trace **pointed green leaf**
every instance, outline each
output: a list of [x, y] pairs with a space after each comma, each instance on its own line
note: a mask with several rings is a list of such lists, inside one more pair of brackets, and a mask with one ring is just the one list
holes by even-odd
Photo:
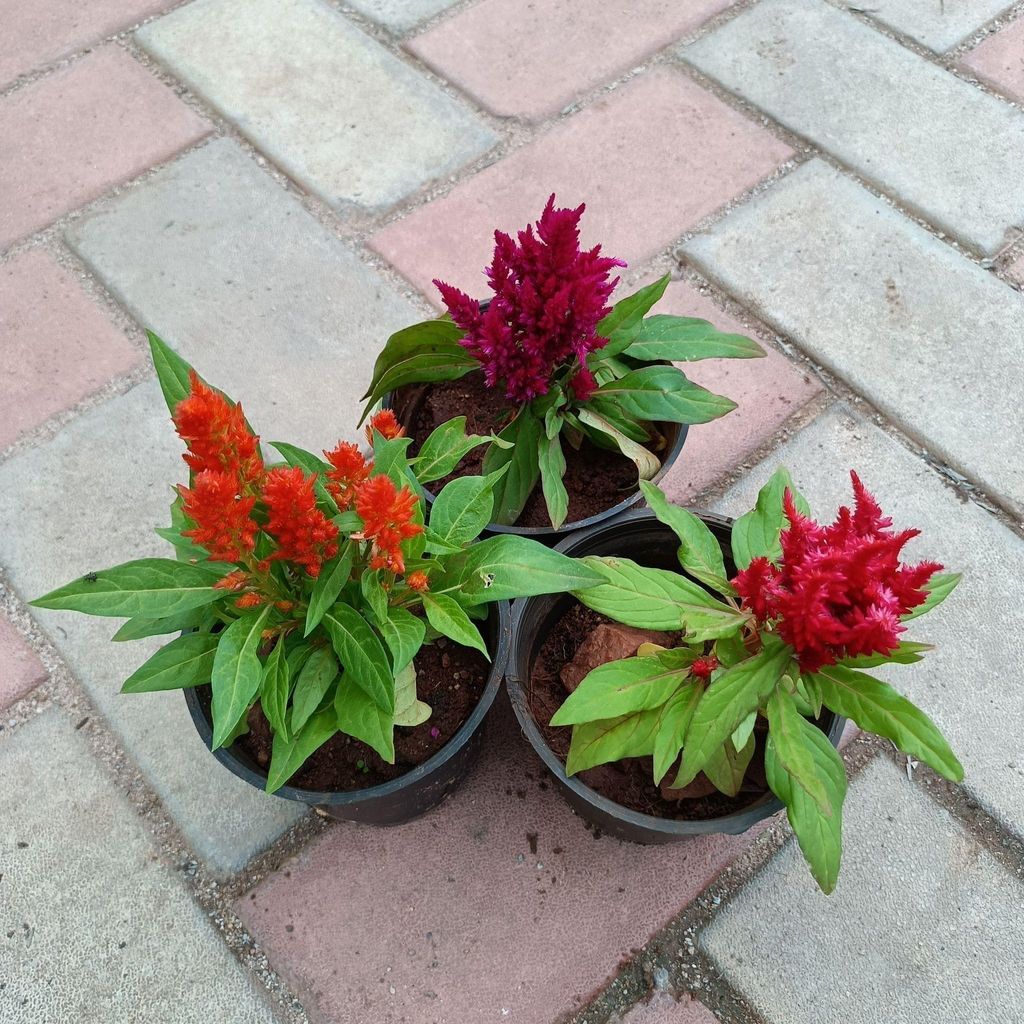
[[270, 610], [269, 605], [253, 611], [236, 620], [220, 635], [211, 676], [212, 690], [213, 750], [222, 746], [254, 699], [259, 689], [263, 670], [258, 654], [263, 629]]
[[291, 679], [288, 660], [285, 655], [285, 644], [280, 637], [266, 661], [260, 686], [260, 703], [266, 717], [274, 733], [282, 734], [286, 740], [290, 734], [287, 724], [286, 709], [291, 690]]
[[480, 651], [490, 660], [488, 649], [478, 629], [458, 603], [448, 595], [443, 593], [433, 594], [427, 592], [422, 595], [423, 605], [430, 625], [441, 634], [466, 647], [474, 648]]
[[178, 403], [188, 396], [190, 392], [189, 371], [193, 368], [152, 331], [147, 329], [146, 334], [149, 342], [153, 363], [161, 390], [168, 408], [172, 415]]
[[508, 465], [508, 470], [494, 487], [493, 523], [512, 525], [521, 513], [538, 480], [540, 472], [537, 456], [538, 440], [543, 428], [542, 421], [535, 417], [528, 406], [524, 406], [519, 411], [514, 420], [499, 433], [498, 437], [512, 446], [504, 449], [492, 444], [486, 451], [483, 462], [483, 473], [490, 475]]
[[338, 662], [332, 650], [327, 646], [315, 648], [299, 674], [295, 684], [292, 700], [292, 711], [289, 726], [291, 734], [296, 735], [319, 707], [339, 672]]
[[388, 763], [394, 763], [395, 758], [393, 729], [394, 725], [393, 712], [384, 710], [369, 697], [363, 688], [357, 685], [346, 672], [339, 680], [334, 703], [334, 717], [338, 729], [370, 746]]
[[632, 371], [622, 378], [600, 386], [590, 399], [599, 415], [605, 404], [640, 420], [696, 424], [710, 422], [737, 408], [732, 400], [708, 391], [693, 383], [677, 368], [659, 363], [647, 365]]
[[436, 428], [427, 438], [420, 449], [414, 463], [414, 472], [420, 483], [424, 484], [443, 478], [452, 472], [467, 453], [483, 444], [493, 443], [503, 448], [508, 443], [492, 435], [466, 435], [466, 416], [459, 416], [447, 421]]
[[738, 794], [756, 746], [753, 736], [749, 736], [744, 745], [737, 749], [731, 739], [726, 739], [722, 745], [714, 751], [705, 763], [702, 769], [705, 775], [718, 790], [726, 795], [734, 797]]
[[632, 712], [662, 706], [685, 679], [686, 669], [666, 669], [656, 657], [633, 657], [599, 665], [587, 674], [552, 717], [550, 725], [563, 726], [616, 717]]
[[661, 462], [656, 455], [643, 445], [632, 440], [618, 428], [606, 417], [598, 414], [592, 409], [586, 407], [579, 409], [578, 416], [580, 422], [604, 435], [612, 441], [623, 455], [630, 459], [636, 465], [640, 481], [644, 482], [654, 477], [661, 467]]
[[373, 618], [377, 623], [387, 618], [388, 610], [388, 594], [383, 588], [380, 572], [376, 571], [365, 570], [360, 578], [360, 586], [363, 597], [372, 614]]
[[424, 642], [426, 628], [422, 619], [404, 608], [390, 608], [386, 619], [380, 623], [380, 631], [391, 653], [396, 675], [401, 672], [411, 663]]
[[933, 645], [925, 643], [917, 643], [909, 641], [901, 641], [895, 650], [888, 654], [876, 654], [846, 657], [839, 663], [845, 668], [870, 668], [892, 663], [903, 664], [911, 664], [921, 661], [923, 654], [934, 649]]
[[313, 716], [305, 725], [300, 733], [290, 738], [281, 733], [275, 733], [273, 738], [271, 760], [268, 773], [266, 792], [273, 793], [282, 787], [303, 765], [308, 758], [338, 731], [336, 724], [334, 710], [328, 708]]
[[414, 727], [423, 723], [430, 717], [432, 710], [429, 705], [417, 699], [416, 682], [416, 672], [413, 665], [409, 664], [400, 672], [396, 676], [395, 684], [396, 694], [396, 704], [394, 718], [394, 726]]
[[706, 320], [660, 314], [645, 318], [635, 339], [624, 352], [631, 358], [646, 362], [669, 361], [676, 362], [693, 361], [711, 358], [742, 358], [765, 357], [765, 351], [752, 339], [740, 335], [720, 332]]
[[962, 574], [939, 574], [932, 577], [927, 587], [928, 596], [924, 602], [902, 617], [902, 621], [909, 621], [931, 610], [946, 599], [956, 587], [962, 578]]
[[[432, 536], [446, 545], [460, 547], [477, 538], [491, 520], [495, 488], [501, 484], [498, 476], [467, 476], [451, 481], [440, 492], [431, 507], [429, 520]], [[502, 467], [501, 473], [507, 472], [507, 467]]]
[[781, 545], [779, 537], [786, 523], [783, 505], [784, 494], [787, 489], [791, 492], [797, 508], [803, 514], [809, 514], [807, 503], [797, 491], [786, 467], [779, 466], [768, 482], [759, 492], [755, 508], [737, 519], [733, 526], [731, 541], [734, 562], [739, 570], [745, 569], [753, 558], [763, 556], [776, 563], [781, 559]]
[[802, 787], [817, 804], [821, 812], [827, 816], [830, 812], [829, 795], [817, 769], [814, 754], [813, 738], [808, 733], [820, 731], [797, 711], [793, 696], [782, 686], [778, 686], [769, 697], [767, 703], [767, 718], [777, 758], [794, 783]]
[[660, 720], [660, 708], [652, 708], [609, 719], [584, 723], [574, 726], [566, 763], [566, 774], [572, 775], [597, 765], [630, 757], [646, 756], [653, 753], [656, 734]]
[[134, 617], [127, 620], [112, 636], [112, 640], [118, 642], [145, 638], [151, 636], [190, 631], [206, 623], [211, 613], [208, 605], [178, 614], [157, 618]]
[[703, 693], [703, 687], [692, 681], [678, 689], [674, 695], [663, 705], [654, 744], [654, 783], [659, 784], [677, 759], [685, 741], [690, 722]]
[[320, 622], [324, 614], [336, 601], [340, 592], [350, 577], [354, 558], [354, 549], [351, 541], [346, 541], [341, 547], [336, 555], [322, 566], [311, 593], [305, 621], [304, 635], [308, 636]]
[[390, 717], [394, 709], [394, 684], [392, 670], [382, 643], [366, 621], [354, 609], [340, 602], [324, 615], [322, 622], [329, 635], [347, 680], [361, 687], [375, 704]]
[[666, 274], [659, 279], [617, 302], [597, 326], [596, 333], [600, 336], [608, 339], [608, 343], [599, 351], [602, 356], [613, 356], [628, 347], [638, 335], [643, 318], [663, 295], [670, 280], [670, 275]]
[[543, 493], [551, 525], [557, 529], [564, 524], [568, 511], [568, 496], [563, 480], [566, 469], [566, 463], [559, 437], [549, 438], [546, 433], [540, 433], [538, 440], [538, 462]]
[[122, 686], [121, 693], [139, 693], [184, 688], [204, 684], [210, 681], [219, 634], [193, 632], [179, 637], [161, 648], [127, 679]]
[[742, 749], [747, 743], [753, 732], [759, 713], [755, 710], [750, 713], [737, 727], [732, 734], [731, 738], [733, 746], [737, 751]]

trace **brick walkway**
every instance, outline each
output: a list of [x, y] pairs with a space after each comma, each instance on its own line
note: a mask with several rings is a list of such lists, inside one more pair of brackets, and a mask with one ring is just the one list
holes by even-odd
[[[1024, 371], [1024, 17], [1005, 0], [759, 0], [533, 1], [323, 0], [8, 0], [0, 17], [0, 952], [0, 1021], [25, 1022], [437, 1024], [607, 1024], [880, 1022], [1018, 1024], [1024, 1017], [1024, 704], [1019, 609], [1023, 600]], [[892, 678], [936, 717], [966, 765], [966, 784], [954, 788], [863, 737], [844, 747], [851, 774], [844, 872], [833, 898], [818, 895], [781, 820], [744, 836], [647, 849], [594, 838], [553, 793], [503, 708], [490, 724], [491, 745], [465, 788], [425, 819], [388, 831], [329, 824], [242, 785], [205, 753], [177, 693], [122, 698], [118, 685], [148, 652], [143, 644], [111, 645], [103, 621], [26, 610], [25, 601], [80, 572], [163, 549], [149, 528], [163, 522], [180, 455], [144, 353], [142, 326], [151, 326], [244, 402], [265, 437], [282, 435], [314, 450], [350, 432], [375, 349], [393, 329], [432, 312], [434, 275], [478, 291], [491, 229], [522, 226], [554, 189], [565, 203], [588, 202], [587, 234], [630, 262], [628, 282], [674, 272], [664, 309], [756, 334], [770, 350], [767, 361], [699, 364], [694, 378], [739, 400], [737, 413], [694, 431], [668, 487], [676, 499], [730, 513], [744, 509], [773, 463], [786, 461], [813, 505], [827, 511], [845, 496], [845, 469], [854, 464], [902, 523], [926, 528], [919, 550], [967, 573], [957, 595], [928, 619], [927, 637], [940, 646], [923, 671], [894, 670]]]

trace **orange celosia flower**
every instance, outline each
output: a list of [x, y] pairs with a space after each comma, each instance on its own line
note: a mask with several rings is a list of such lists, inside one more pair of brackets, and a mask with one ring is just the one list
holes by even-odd
[[411, 589], [420, 592], [426, 592], [429, 588], [429, 580], [425, 572], [421, 571], [415, 571], [406, 578], [406, 582]]
[[350, 442], [340, 441], [332, 451], [324, 451], [324, 455], [333, 468], [326, 474], [328, 490], [342, 509], [348, 508], [354, 499], [357, 486], [367, 479], [372, 469], [373, 463], [367, 462], [357, 445]]
[[182, 458], [196, 474], [206, 470], [222, 470], [236, 475], [243, 485], [255, 481], [263, 474], [263, 464], [257, 436], [253, 435], [245, 421], [241, 405], [232, 405], [218, 392], [204, 383], [194, 372], [190, 371], [190, 394], [176, 405], [172, 418], [177, 431], [189, 450]]
[[248, 574], [241, 570], [237, 570], [230, 573], [218, 581], [213, 585], [214, 589], [222, 589], [234, 591], [238, 591], [244, 589], [249, 580]]
[[365, 429], [368, 443], [372, 445], [375, 430], [385, 438], [391, 440], [405, 435], [405, 429], [398, 421], [393, 411], [389, 409], [384, 409], [374, 414]]
[[322, 563], [337, 552], [337, 527], [317, 508], [314, 490], [314, 477], [307, 478], [299, 467], [286, 468], [280, 467], [270, 471], [265, 478], [263, 495], [268, 511], [266, 530], [277, 541], [278, 550], [273, 557], [286, 559], [304, 567], [311, 577], [318, 577]]
[[188, 537], [207, 551], [211, 561], [237, 562], [245, 558], [254, 549], [257, 525], [250, 517], [256, 498], [239, 496], [237, 479], [233, 474], [217, 470], [204, 470], [197, 475], [191, 489], [182, 485], [177, 488], [183, 499], [183, 512], [196, 524], [194, 528], [182, 531], [184, 536]]
[[264, 600], [263, 596], [254, 592], [249, 592], [239, 597], [235, 603], [235, 607], [242, 609], [247, 609], [257, 607], [263, 604]]
[[370, 478], [357, 489], [355, 507], [364, 524], [362, 532], [352, 536], [372, 541], [371, 569], [387, 568], [397, 573], [404, 572], [404, 561], [401, 550], [402, 542], [421, 533], [424, 527], [412, 521], [417, 508], [417, 499], [407, 485], [398, 491], [389, 476], [379, 475]]

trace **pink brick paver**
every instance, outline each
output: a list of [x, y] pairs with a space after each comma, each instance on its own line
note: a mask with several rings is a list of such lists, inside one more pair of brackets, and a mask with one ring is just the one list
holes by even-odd
[[460, 185], [448, 194], [378, 232], [370, 243], [436, 303], [435, 276], [479, 295], [484, 291], [483, 268], [489, 263], [495, 227], [514, 232], [539, 216], [551, 191], [566, 205], [587, 201], [582, 238], [586, 244], [603, 243], [606, 253], [635, 263], [662, 250], [689, 228], [743, 190], [755, 184], [793, 154], [788, 147], [681, 74], [661, 68], [621, 88]]
[[658, 992], [648, 1002], [633, 1008], [622, 1020], [622, 1024], [717, 1024], [717, 1018], [700, 1002], [686, 995], [678, 1001], [666, 992]]
[[44, 226], [66, 212], [96, 198], [111, 187], [135, 176], [203, 136], [210, 127], [184, 104], [171, 91], [115, 44], [100, 48], [69, 67], [56, 72], [0, 100], [0, 248]]
[[522, 1024], [546, 1024], [590, 998], [623, 959], [682, 908], [751, 842], [750, 837], [707, 837], [672, 846], [644, 847], [593, 836], [550, 787], [543, 769], [522, 738], [503, 699], [490, 724], [489, 744], [468, 783], [437, 811], [405, 826], [383, 829], [340, 824], [236, 904], [241, 917], [318, 1022], [348, 1024], [435, 1021], [481, 1024], [507, 1019]]
[[45, 252], [37, 249], [21, 253], [0, 266], [0, 450], [16, 439], [22, 433], [37, 426], [56, 413], [70, 407], [117, 375], [130, 371], [142, 358], [99, 306], [82, 289], [74, 277]]
[[6, 617], [0, 614], [0, 710], [5, 709], [23, 697], [46, 678], [46, 670], [36, 655], [26, 643]]
[[71, 0], [12, 0], [3, 4], [2, 25], [0, 36], [0, 88], [19, 76], [42, 67], [157, 12], [171, 4], [172, 0]]
[[[663, 481], [662, 486], [673, 501], [684, 504], [717, 481], [773, 435], [792, 415], [823, 390], [821, 382], [762, 341], [766, 354], [764, 359], [719, 359], [677, 364], [693, 381], [738, 403], [738, 408], [719, 420], [691, 427], [679, 460]], [[654, 312], [697, 317], [707, 320], [723, 331], [753, 336], [752, 331], [717, 307], [712, 300], [685, 282], [672, 282]]]
[[636, 0], [628, 5], [628, 19], [616, 27], [609, 26], [615, 12], [591, 0], [551, 0], [526, 5], [519, 0], [485, 0], [407, 43], [408, 48], [448, 79], [476, 97], [494, 114], [536, 120], [557, 112], [586, 91], [627, 71], [647, 56], [673, 42], [728, 6], [733, 0], [690, 0], [686, 4], [667, 0]]
[[962, 64], [981, 79], [1013, 100], [1024, 103], [1024, 16], [1000, 31], [988, 36], [962, 58]]

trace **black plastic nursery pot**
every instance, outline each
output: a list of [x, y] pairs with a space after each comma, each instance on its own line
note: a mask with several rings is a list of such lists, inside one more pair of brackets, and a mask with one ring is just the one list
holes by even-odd
[[[551, 750], [530, 710], [528, 695], [535, 660], [549, 632], [576, 600], [571, 595], [561, 594], [516, 600], [513, 606], [513, 631], [506, 678], [507, 690], [521, 729], [553, 777], [561, 793], [579, 815], [608, 834], [640, 844], [657, 844], [675, 842], [699, 835], [715, 833], [740, 834], [784, 807], [770, 790], [740, 810], [722, 817], [694, 820], [668, 819], [632, 810], [604, 797], [575, 777], [567, 776], [563, 761]], [[679, 571], [677, 536], [648, 510], [638, 510], [573, 534], [557, 545], [556, 549], [577, 558], [586, 555], [613, 555], [629, 558], [645, 566]], [[730, 564], [729, 545], [732, 519], [709, 514], [700, 515], [719, 541]], [[836, 747], [846, 724], [844, 719], [825, 710], [817, 723]]]
[[[383, 826], [400, 824], [418, 817], [440, 804], [465, 778], [481, 748], [484, 723], [501, 685], [510, 645], [511, 623], [509, 602], [490, 604], [488, 619], [480, 625], [491, 659], [491, 669], [482, 695], [474, 710], [448, 743], [427, 760], [404, 775], [383, 784], [352, 791], [318, 792], [285, 785], [276, 791], [273, 796], [310, 805], [329, 816], [340, 820]], [[267, 775], [237, 742], [212, 752], [219, 762], [234, 774], [261, 791], [265, 790]], [[211, 746], [212, 726], [196, 688], [185, 689], [185, 698], [193, 721], [207, 748]]]

